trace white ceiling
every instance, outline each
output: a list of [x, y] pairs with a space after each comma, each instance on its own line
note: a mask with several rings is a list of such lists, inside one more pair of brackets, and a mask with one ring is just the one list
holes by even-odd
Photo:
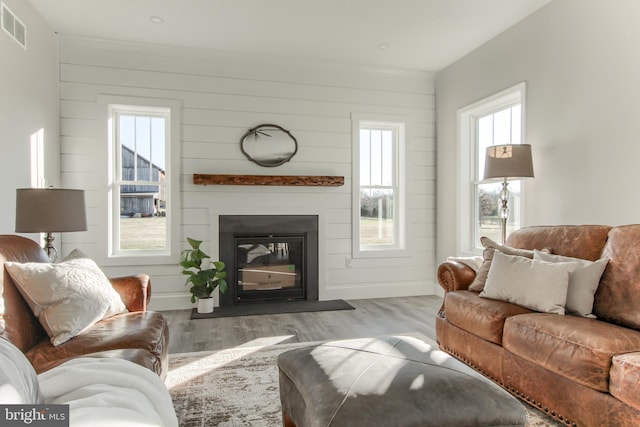
[[[29, 0], [57, 33], [65, 35], [79, 35], [99, 38], [201, 48], [238, 54], [257, 54], [305, 60], [316, 60], [373, 66], [436, 71], [450, 64], [546, 4], [551, 0], [107, 0]], [[163, 17], [164, 23], [156, 24], [149, 21], [152, 16]], [[388, 45], [388, 49], [379, 49], [380, 44]]]

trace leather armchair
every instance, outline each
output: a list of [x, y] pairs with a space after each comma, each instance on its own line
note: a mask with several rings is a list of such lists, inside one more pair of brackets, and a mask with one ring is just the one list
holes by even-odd
[[47, 334], [23, 298], [4, 266], [5, 261], [26, 262], [49, 262], [46, 254], [36, 242], [20, 236], [10, 235], [0, 235], [0, 336], [9, 340], [25, 354], [39, 374], [70, 359], [78, 357], [115, 357], [129, 360], [155, 371], [162, 379], [166, 375], [168, 363], [168, 327], [165, 317], [160, 313], [148, 311], [147, 307], [151, 294], [151, 281], [147, 274], [109, 279], [129, 311], [100, 321], [70, 340], [58, 346], [51, 345]]

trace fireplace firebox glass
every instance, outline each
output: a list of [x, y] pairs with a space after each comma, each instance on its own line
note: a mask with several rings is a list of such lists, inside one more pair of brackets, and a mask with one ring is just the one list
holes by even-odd
[[236, 301], [266, 301], [300, 299], [305, 299], [304, 273], [305, 265], [305, 235], [280, 235], [278, 236], [235, 236], [235, 243], [236, 252], [235, 257], [235, 291]]

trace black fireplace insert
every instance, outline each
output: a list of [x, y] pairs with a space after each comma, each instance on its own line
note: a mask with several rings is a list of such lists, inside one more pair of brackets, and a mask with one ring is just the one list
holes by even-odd
[[228, 291], [220, 296], [221, 307], [235, 304], [282, 301], [318, 300], [318, 217], [314, 215], [220, 215], [219, 220], [219, 258], [226, 264]]

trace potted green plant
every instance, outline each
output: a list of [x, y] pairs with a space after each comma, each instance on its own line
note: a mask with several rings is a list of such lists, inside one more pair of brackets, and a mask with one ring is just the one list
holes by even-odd
[[225, 264], [220, 261], [210, 261], [212, 268], [203, 268], [203, 262], [211, 257], [199, 249], [202, 242], [191, 238], [186, 238], [192, 249], [186, 249], [182, 251], [180, 264], [183, 269], [182, 273], [187, 275], [185, 286], [191, 284], [190, 290], [192, 303], [198, 302], [198, 313], [211, 313], [213, 310], [213, 299], [211, 295], [218, 285], [221, 293], [225, 293], [227, 288], [227, 284], [225, 280], [226, 274], [224, 270]]

